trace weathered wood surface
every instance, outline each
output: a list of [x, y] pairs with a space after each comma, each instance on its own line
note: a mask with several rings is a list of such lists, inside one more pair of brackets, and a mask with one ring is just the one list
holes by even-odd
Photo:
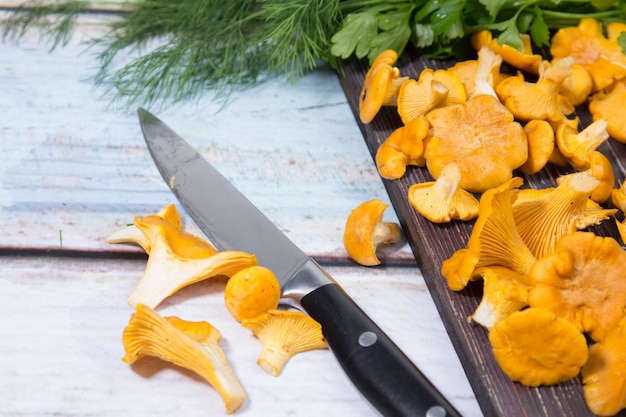
[[[110, 110], [110, 95], [99, 99], [105, 89], [95, 88], [91, 78], [95, 73], [95, 59], [79, 45], [59, 49], [48, 55], [45, 47], [26, 38], [17, 44], [2, 43], [0, 57], [2, 84], [2, 144], [5, 156], [0, 163], [0, 203], [3, 229], [10, 238], [1, 243], [4, 248], [102, 251], [121, 250], [106, 244], [104, 240], [114, 229], [132, 221], [133, 216], [149, 214], [175, 199], [153, 165], [141, 134], [134, 110]], [[369, 157], [334, 73], [321, 68], [293, 85], [281, 80], [273, 80], [240, 94], [234, 94], [227, 104], [207, 98], [171, 107], [157, 113], [213, 163], [294, 240], [308, 252], [321, 257], [344, 257], [341, 236], [346, 217], [357, 204], [371, 198], [388, 199]], [[409, 262], [413, 261], [410, 251], [406, 248], [392, 255]], [[394, 220], [393, 210], [389, 210], [389, 219]]]
[[[146, 256], [134, 246], [105, 244], [105, 238], [137, 215], [149, 214], [176, 200], [160, 178], [144, 145], [134, 111], [110, 107], [110, 97], [92, 83], [97, 63], [81, 42], [101, 28], [97, 14], [84, 19], [69, 45], [49, 53], [47, 45], [38, 44], [36, 32], [17, 42], [0, 42], [0, 225], [4, 238], [0, 244], [0, 316], [0, 416], [164, 416], [223, 415], [222, 403], [213, 389], [190, 373], [148, 358], [132, 368], [122, 363], [121, 332], [132, 311], [124, 301], [143, 271]], [[306, 252], [321, 260], [350, 295], [384, 328], [465, 417], [482, 415], [407, 244], [393, 247], [383, 255], [383, 268], [363, 268], [350, 263], [342, 247], [341, 237], [346, 216], [358, 203], [375, 197], [390, 202], [334, 72], [323, 67], [292, 85], [275, 79], [246, 91], [234, 93], [226, 107], [208, 97], [155, 112], [205, 155]], [[255, 364], [259, 343], [226, 314], [221, 297], [222, 282], [206, 282], [189, 287], [165, 302], [160, 312], [192, 320], [208, 320], [221, 330], [226, 353], [250, 398], [239, 415], [259, 416], [274, 415], [307, 416], [321, 414], [346, 417], [375, 415], [341, 371], [330, 351], [311, 352], [294, 357], [279, 378], [268, 377]], [[200, 234], [184, 212], [185, 227]], [[391, 209], [386, 220], [398, 221]]]
[[[192, 373], [147, 357], [131, 367], [122, 362], [121, 333], [133, 310], [124, 301], [144, 269], [145, 261], [133, 259], [41, 257], [3, 257], [1, 270], [0, 325], [0, 416], [224, 416], [222, 401], [213, 388]], [[256, 339], [228, 315], [222, 300], [223, 280], [204, 282], [184, 289], [163, 303], [158, 312], [191, 320], [207, 320], [222, 332], [221, 346], [249, 397], [237, 416], [296, 416], [363, 417], [376, 415], [343, 374], [330, 350], [312, 351], [294, 356], [278, 378], [265, 374], [255, 363], [261, 347]], [[478, 416], [475, 402], [445, 333], [420, 274], [415, 268], [377, 268], [364, 273], [360, 267], [329, 267], [328, 269], [354, 298], [394, 339], [466, 416]]]
[[[408, 190], [412, 184], [433, 180], [426, 168], [411, 166], [404, 177], [398, 180], [384, 180], [385, 185], [415, 254], [425, 279], [478, 399], [484, 414], [489, 416], [514, 417], [592, 416], [584, 401], [580, 379], [576, 378], [554, 386], [531, 388], [512, 382], [501, 370], [495, 361], [487, 337], [487, 331], [480, 325], [468, 322], [467, 318], [473, 314], [482, 296], [482, 281], [472, 282], [463, 291], [455, 292], [450, 290], [440, 272], [442, 263], [457, 250], [467, 246], [473, 222], [453, 222], [446, 224], [434, 224], [417, 214], [407, 200]], [[384, 107], [371, 124], [360, 126], [371, 154], [375, 155], [379, 145], [402, 123], [394, 107]], [[356, 118], [358, 119], [358, 87], [362, 85], [368, 66], [361, 61], [346, 67], [346, 75], [340, 79]], [[416, 54], [406, 56], [395, 64], [402, 75], [417, 79], [424, 68], [446, 68], [454, 62], [436, 61], [421, 58]], [[615, 170], [616, 186], [626, 178], [626, 145], [611, 139], [598, 148], [611, 162]], [[574, 171], [550, 166], [541, 172], [525, 178], [525, 185], [534, 188], [556, 187], [556, 178], [560, 175]], [[610, 236], [622, 243], [612, 218], [588, 229], [602, 236]], [[582, 106], [576, 110], [583, 126], [590, 124], [590, 116], [586, 107]], [[619, 213], [614, 217], [623, 221], [623, 213]], [[618, 416], [626, 416], [626, 411], [622, 411]]]

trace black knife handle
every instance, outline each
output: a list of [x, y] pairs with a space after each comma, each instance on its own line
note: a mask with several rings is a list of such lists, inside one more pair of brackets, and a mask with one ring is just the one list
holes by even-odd
[[460, 414], [392, 341], [352, 300], [336, 283], [330, 283], [319, 287], [301, 298], [300, 303], [310, 316], [320, 323], [327, 342], [346, 373], [357, 388], [384, 417], [460, 417]]

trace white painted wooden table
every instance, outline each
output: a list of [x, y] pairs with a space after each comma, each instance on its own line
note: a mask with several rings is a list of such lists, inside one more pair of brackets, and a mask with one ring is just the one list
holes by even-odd
[[[223, 416], [223, 404], [214, 389], [190, 372], [148, 358], [131, 367], [122, 362], [121, 333], [133, 310], [124, 301], [142, 273], [147, 257], [134, 246], [108, 245], [104, 239], [138, 215], [151, 214], [175, 200], [152, 163], [142, 138], [135, 113], [110, 106], [111, 97], [91, 82], [98, 63], [82, 42], [98, 30], [98, 15], [83, 21], [69, 45], [49, 53], [47, 45], [38, 43], [38, 34], [30, 33], [19, 42], [0, 42], [0, 229], [3, 237], [0, 248], [0, 416]], [[209, 92], [200, 100], [167, 107], [156, 114], [191, 142], [306, 252], [320, 261], [343, 287], [394, 340], [466, 417], [482, 415], [407, 244], [394, 246], [383, 253], [383, 267], [365, 268], [349, 262], [342, 245], [343, 225], [351, 209], [367, 199], [388, 199], [333, 70], [322, 67], [293, 85], [277, 79], [234, 94], [224, 108]], [[223, 333], [222, 347], [249, 396], [238, 416], [292, 416], [361, 417], [377, 415], [345, 377], [330, 350], [296, 354], [278, 378], [267, 375], [255, 364], [260, 347], [257, 340], [228, 315], [222, 301], [223, 281], [205, 282], [187, 288], [165, 301], [158, 312], [191, 320], [208, 320]], [[201, 233], [184, 213], [186, 229]], [[391, 208], [385, 218], [397, 222]]]

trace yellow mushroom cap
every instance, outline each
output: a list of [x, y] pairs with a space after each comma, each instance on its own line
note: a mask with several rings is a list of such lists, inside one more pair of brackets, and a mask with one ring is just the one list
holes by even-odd
[[[497, 95], [504, 104], [519, 120], [528, 121], [535, 119], [557, 122], [564, 118], [564, 110], [569, 114], [575, 109], [559, 95], [559, 91], [564, 80], [571, 75], [574, 62], [573, 58], [565, 58], [556, 61], [551, 66], [544, 62], [545, 70], [540, 67], [540, 76], [536, 83], [526, 81], [521, 74], [516, 77], [510, 77], [499, 83], [496, 89]], [[569, 104], [569, 108], [563, 109], [566, 104]]]
[[433, 182], [429, 182], [413, 184], [409, 189], [408, 194], [409, 203], [422, 215], [432, 222], [439, 223], [449, 222], [453, 219], [465, 220], [469, 220], [478, 216], [479, 206], [478, 200], [470, 193], [460, 188], [461, 172], [456, 162], [451, 162], [443, 168], [438, 179]]
[[526, 135], [521, 125], [515, 121], [513, 115], [494, 96], [483, 94], [472, 97], [464, 104], [451, 105], [433, 110], [426, 115], [431, 127], [430, 134], [424, 141], [425, 146], [424, 155], [429, 173], [436, 179], [444, 167], [451, 162], [457, 162], [462, 174], [460, 188], [472, 192], [480, 193], [490, 188], [496, 187], [512, 178], [513, 170], [522, 165], [527, 159], [528, 147]]
[[589, 358], [582, 370], [582, 376], [583, 390], [586, 402], [592, 412], [600, 416], [613, 416], [626, 407], [626, 359], [626, 317], [619, 324], [608, 333], [602, 341], [591, 346], [589, 350]]
[[492, 51], [501, 56], [503, 61], [518, 69], [531, 73], [537, 74], [537, 65], [542, 60], [542, 56], [538, 54], [534, 54], [532, 50], [531, 39], [530, 35], [521, 33], [520, 38], [521, 50], [507, 44], [501, 44], [498, 38], [493, 38], [490, 30], [482, 30], [472, 34], [472, 44], [477, 51], [484, 46], [489, 47]]
[[[107, 238], [107, 243], [113, 244], [122, 243], [133, 243], [142, 247], [146, 253], [150, 254], [150, 242], [147, 236], [134, 224], [125, 227], [115, 232]], [[174, 228], [182, 230], [182, 220], [178, 211], [174, 204], [169, 204], [160, 209], [154, 216], [160, 218], [169, 224]], [[210, 244], [203, 242], [198, 244], [198, 246], [208, 251], [217, 252]]]
[[528, 386], [553, 385], [570, 379], [576, 376], [588, 358], [588, 352], [586, 338], [571, 323], [558, 317], [549, 311], [538, 308], [530, 308], [514, 313], [494, 325], [489, 334], [489, 339], [496, 360], [504, 372], [513, 380]]
[[586, 171], [560, 177], [558, 186], [548, 191], [526, 198], [518, 198], [513, 204], [512, 210], [518, 234], [535, 257], [540, 258], [553, 252], [559, 239], [563, 236], [593, 224], [597, 224], [616, 212], [615, 210], [605, 209], [589, 209], [589, 198], [594, 189], [599, 185], [600, 181]]
[[218, 392], [223, 400], [225, 408], [227, 414], [231, 414], [238, 410], [246, 399], [246, 394], [217, 343], [220, 337], [219, 331], [206, 322], [187, 322], [178, 318], [165, 318], [147, 306], [139, 304], [136, 309], [123, 333], [122, 338], [125, 351], [124, 362], [131, 364], [145, 356], [153, 356], [193, 371], [208, 381]]
[[458, 75], [453, 72], [441, 69], [437, 70], [426, 68], [420, 74], [418, 80], [409, 80], [403, 83], [399, 90], [397, 100], [397, 110], [404, 124], [424, 115], [434, 108], [440, 107], [452, 104], [463, 104], [466, 100], [466, 92], [462, 82]]
[[527, 137], [528, 149], [528, 159], [519, 168], [521, 172], [527, 175], [531, 175], [538, 172], [546, 166], [553, 154], [555, 147], [555, 136], [553, 128], [549, 122], [535, 119], [527, 123], [524, 128]]
[[135, 219], [135, 225], [146, 237], [150, 243], [150, 255], [142, 277], [126, 300], [132, 306], [142, 303], [154, 309], [161, 301], [184, 287], [208, 278], [218, 276], [229, 276], [246, 267], [256, 265], [256, 259], [253, 255], [239, 251], [224, 251], [218, 252], [210, 245], [198, 237], [176, 227], [158, 216], [148, 216]]
[[462, 289], [473, 277], [475, 269], [482, 267], [501, 266], [509, 269], [521, 275], [527, 275], [536, 259], [525, 245], [516, 228], [512, 211], [512, 205], [516, 197], [518, 187], [522, 185], [523, 179], [515, 177], [501, 185], [484, 192], [479, 202], [479, 214], [469, 239], [467, 247], [456, 252], [453, 256], [442, 263], [442, 274], [452, 289]]
[[382, 106], [396, 104], [398, 90], [402, 84], [409, 77], [400, 77], [400, 72], [398, 68], [391, 66], [397, 59], [397, 53], [392, 50], [385, 50], [378, 55], [374, 61], [366, 74], [359, 98], [359, 110], [360, 120], [366, 124], [371, 122], [380, 110]]
[[611, 198], [613, 205], [621, 211], [626, 213], [626, 182], [622, 181], [620, 184], [620, 186], [612, 190]]
[[593, 117], [593, 121], [604, 120], [607, 124], [606, 130], [610, 136], [621, 143], [626, 143], [626, 118], [623, 117], [623, 105], [626, 101], [626, 84], [622, 81], [614, 83], [610, 89], [597, 92], [590, 97], [589, 102], [589, 110]]
[[473, 275], [481, 277], [483, 281], [483, 295], [479, 304], [470, 319], [480, 324], [487, 329], [491, 329], [498, 322], [504, 319], [513, 313], [520, 310], [528, 304], [528, 281], [525, 276], [519, 274], [507, 268], [496, 266], [477, 268]]
[[575, 63], [572, 67], [572, 72], [569, 76], [565, 78], [560, 87], [559, 92], [571, 105], [576, 106], [584, 104], [591, 94], [593, 87], [593, 80], [589, 72], [581, 65]]
[[424, 117], [419, 117], [412, 120], [407, 124], [396, 129], [379, 147], [376, 153], [375, 158], [378, 171], [381, 176], [386, 179], [397, 179], [402, 177], [405, 173], [408, 165], [424, 166], [423, 153], [424, 148], [423, 140], [428, 134], [430, 125]]
[[297, 311], [270, 310], [254, 318], [243, 321], [242, 325], [249, 330], [258, 338], [262, 345], [262, 350], [258, 358], [257, 364], [267, 373], [274, 376], [278, 376], [290, 358], [297, 353], [315, 349], [325, 349], [327, 346], [323, 336], [320, 324], [310, 317], [301, 312]]
[[377, 199], [373, 199], [359, 204], [350, 214], [346, 222], [343, 239], [344, 247], [351, 258], [356, 262], [365, 266], [373, 266], [381, 263], [376, 254], [377, 247], [382, 244], [389, 245], [399, 241], [401, 237], [401, 231], [399, 225], [395, 223], [383, 222], [383, 215], [388, 205]]
[[626, 77], [626, 57], [622, 52], [615, 33], [619, 31], [618, 25], [609, 30], [611, 24], [607, 25], [607, 33], [611, 34], [611, 38], [604, 38], [602, 23], [592, 18], [582, 18], [577, 26], [561, 28], [552, 36], [550, 50], [551, 55], [556, 58], [572, 57], [576, 63], [581, 65], [588, 70], [593, 80], [593, 91], [599, 91], [609, 86], [616, 80]]
[[600, 181], [600, 185], [593, 190], [591, 194], [591, 199], [596, 202], [602, 204], [609, 200], [611, 196], [615, 182], [615, 174], [611, 163], [605, 155], [598, 151], [593, 151], [590, 155], [589, 160], [590, 166], [589, 170], [590, 174]]
[[247, 319], [251, 319], [271, 309], [275, 309], [278, 305], [281, 294], [280, 284], [272, 271], [266, 267], [258, 266], [252, 266], [241, 270], [230, 277], [226, 285], [224, 292], [224, 298], [225, 304], [229, 312], [237, 321], [241, 322]]
[[606, 121], [599, 119], [589, 125], [579, 132], [573, 123], [564, 123], [559, 126], [556, 132], [556, 143], [562, 155], [570, 162], [572, 166], [578, 170], [587, 170], [590, 166], [589, 160], [590, 154], [609, 138]]
[[531, 287], [529, 291], [529, 305], [533, 307], [544, 308], [571, 322], [582, 332], [587, 332], [594, 341], [601, 341], [604, 337], [624, 316], [626, 309], [626, 281], [623, 276], [626, 263], [626, 252], [614, 238], [597, 236], [590, 232], [576, 232], [564, 236], [559, 240], [553, 253], [538, 260], [531, 270], [529, 276]]

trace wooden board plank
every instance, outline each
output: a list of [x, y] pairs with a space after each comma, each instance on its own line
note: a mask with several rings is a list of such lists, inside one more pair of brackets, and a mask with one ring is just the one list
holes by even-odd
[[[133, 309], [124, 302], [145, 268], [146, 260], [98, 258], [0, 256], [2, 291], [0, 295], [0, 333], [0, 416], [153, 416], [225, 416], [222, 402], [215, 390], [194, 374], [152, 358], [145, 358], [131, 367], [122, 362], [123, 350], [121, 335]], [[248, 399], [236, 416], [280, 416], [307, 417], [312, 415], [373, 417], [377, 414], [364, 400], [345, 375], [330, 350], [310, 351], [293, 356], [278, 377], [268, 376], [255, 364], [260, 348], [259, 342], [228, 314], [223, 302], [224, 279], [205, 281], [185, 288], [163, 302], [157, 309], [162, 315], [175, 315], [187, 320], [207, 320], [222, 333], [221, 347], [248, 395]], [[377, 321], [406, 353], [466, 417], [479, 417], [480, 412], [449, 341], [418, 270], [414, 268], [370, 268], [365, 276], [362, 267], [331, 267], [327, 269], [371, 317]], [[437, 349], [431, 348], [436, 340]]]
[[[440, 273], [441, 264], [457, 250], [466, 246], [471, 230], [472, 223], [455, 222], [441, 225], [433, 224], [417, 214], [407, 201], [408, 188], [415, 183], [433, 180], [425, 168], [409, 167], [405, 176], [398, 180], [383, 180], [439, 311], [483, 410], [486, 416], [516, 417], [529, 416], [535, 417], [572, 416], [583, 417], [592, 415], [586, 406], [582, 394], [581, 384], [579, 378], [551, 387], [530, 388], [510, 381], [498, 367], [490, 350], [485, 329], [476, 324], [470, 324], [467, 319], [475, 310], [482, 294], [481, 282], [474, 282], [461, 292], [450, 291]], [[364, 125], [358, 121], [358, 98], [367, 68], [367, 62], [354, 61], [345, 66], [345, 74], [340, 77], [341, 83], [373, 158], [380, 145], [396, 127], [401, 126], [401, 121], [394, 107], [384, 107], [371, 124]], [[424, 68], [445, 68], [451, 66], [455, 61], [437, 61], [420, 58], [414, 51], [396, 63], [402, 75], [417, 79]], [[626, 146], [611, 140], [599, 149], [614, 163], [616, 178], [622, 180], [626, 175]], [[533, 188], [543, 188], [556, 185], [554, 179], [565, 171], [551, 167], [540, 173], [524, 179]], [[618, 236], [614, 221], [610, 220], [590, 229], [603, 236]], [[589, 124], [589, 113], [582, 108], [577, 110], [583, 124]], [[626, 410], [618, 415], [626, 417]]]
[[[106, 244], [106, 237], [132, 220], [135, 215], [147, 215], [176, 200], [154, 166], [144, 142], [134, 109], [114, 107], [105, 86], [94, 86], [92, 78], [97, 70], [97, 60], [84, 43], [102, 30], [102, 17], [89, 15], [81, 18], [69, 44], [50, 53], [47, 45], [40, 43], [38, 32], [29, 33], [18, 42], [0, 42], [0, 82], [2, 86], [0, 144], [4, 153], [0, 163], [0, 229], [8, 238], [0, 243], [3, 249], [109, 252], [135, 250]], [[209, 91], [199, 100], [182, 103], [154, 112], [196, 147], [294, 240], [308, 253], [322, 260], [331, 258], [348, 263], [342, 244], [343, 227], [351, 209], [363, 201], [378, 198], [390, 203], [369, 156], [334, 71], [323, 67], [294, 83], [281, 79], [272, 79], [251, 88], [233, 92], [225, 104]], [[415, 264], [408, 245], [397, 245], [384, 258], [394, 262]], [[187, 227], [196, 234], [201, 233], [183, 211]], [[389, 221], [396, 221], [393, 211], [389, 210]]]

